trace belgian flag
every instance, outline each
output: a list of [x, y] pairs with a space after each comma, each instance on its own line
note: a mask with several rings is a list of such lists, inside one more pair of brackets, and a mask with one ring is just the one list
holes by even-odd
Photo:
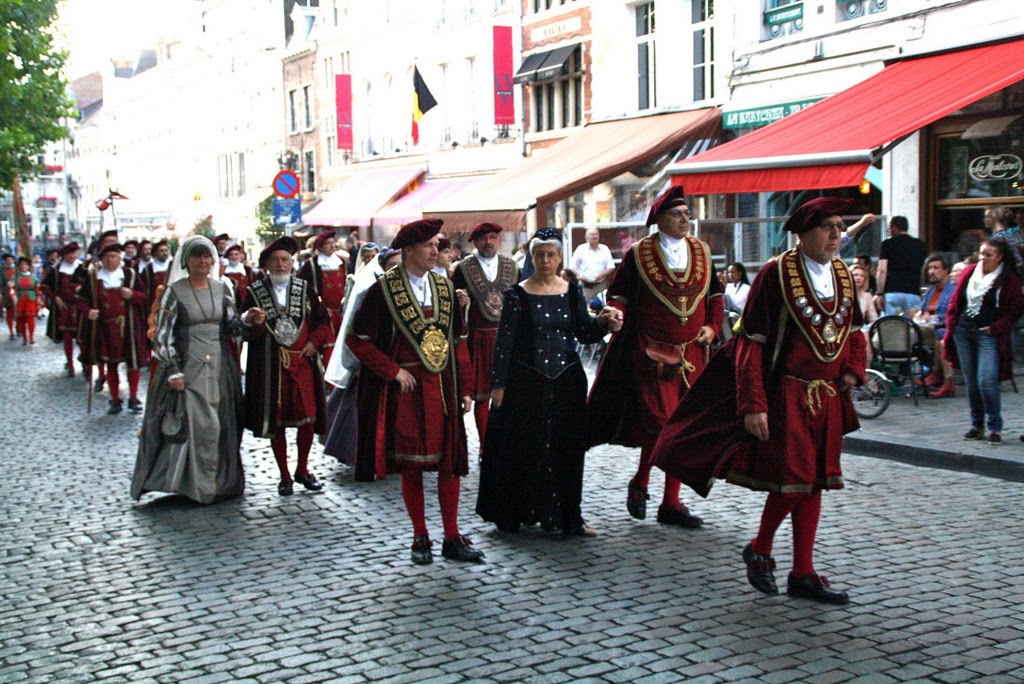
[[418, 144], [419, 140], [419, 131], [418, 126], [419, 122], [428, 111], [436, 106], [437, 102], [422, 78], [417, 67], [414, 66], [413, 85], [414, 89], [413, 96], [413, 110], [411, 130], [413, 145]]

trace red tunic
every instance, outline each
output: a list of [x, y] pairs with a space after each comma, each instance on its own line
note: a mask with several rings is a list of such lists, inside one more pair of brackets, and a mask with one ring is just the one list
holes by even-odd
[[[841, 283], [853, 281], [841, 260], [832, 261], [837, 277], [836, 297], [829, 300], [814, 299], [806, 312], [793, 291], [785, 289], [776, 259], [764, 266], [751, 287], [743, 318], [743, 332], [718, 352], [707, 369], [681, 403], [663, 431], [652, 454], [654, 463], [706, 497], [716, 477], [752, 489], [800, 495], [817, 489], [843, 487], [840, 459], [842, 435], [860, 427], [848, 393], [838, 391], [844, 374], [851, 373], [861, 382], [864, 376], [865, 354], [863, 335], [855, 334], [863, 320], [851, 286], [847, 293]], [[814, 338], [807, 324], [821, 311], [840, 312], [837, 340], [829, 350]], [[743, 420], [747, 413], [767, 412], [770, 440], [760, 443], [745, 431]]]
[[241, 311], [247, 309], [248, 299], [248, 287], [254, 280], [253, 270], [248, 266], [244, 266], [244, 271], [241, 273], [223, 273], [223, 277], [231, 280], [234, 287], [236, 310]]
[[[347, 271], [343, 261], [340, 268], [332, 270], [324, 270], [319, 264], [317, 255], [313, 255], [303, 266], [300, 270], [298, 276], [308, 282], [321, 299], [330, 319], [331, 333], [331, 340], [327, 345], [328, 350], [333, 346], [341, 325], [341, 305], [344, 297], [347, 275]], [[330, 351], [325, 353], [325, 364], [329, 359]]]
[[[707, 246], [694, 238], [687, 238], [689, 257], [686, 271], [672, 271], [672, 276], [688, 287], [673, 293], [657, 286], [659, 276], [668, 279], [663, 262], [648, 262], [648, 255], [656, 259], [661, 255], [647, 251], [657, 245], [658, 237], [654, 234], [636, 243], [618, 267], [607, 294], [609, 305], [624, 312], [624, 328], [612, 338], [597, 375], [588, 401], [590, 446], [609, 442], [630, 446], [651, 447], [688, 388], [695, 381], [706, 365], [709, 351], [694, 342], [704, 325], [721, 331], [724, 308], [723, 290], [708, 256]], [[678, 307], [680, 296], [687, 297], [686, 307]], [[648, 276], [641, 271], [646, 264]]]
[[[97, 361], [115, 363], [125, 362], [129, 370], [136, 370], [148, 363], [149, 354], [145, 339], [145, 330], [142, 320], [141, 307], [145, 304], [146, 296], [133, 270], [122, 266], [124, 277], [122, 286], [115, 288], [106, 288], [97, 277], [98, 271], [91, 273], [77, 293], [80, 316], [79, 325], [79, 342], [83, 365], [94, 365]], [[99, 319], [91, 322], [86, 316], [91, 309], [99, 309]], [[121, 294], [121, 287], [127, 288], [133, 291], [132, 297], [126, 301]]]
[[[453, 297], [454, 312], [445, 367], [438, 373], [432, 373], [424, 365], [412, 344], [397, 327], [385, 298], [382, 281], [378, 280], [368, 291], [353, 321], [352, 331], [346, 338], [346, 343], [362, 364], [359, 383], [358, 442], [355, 478], [360, 481], [379, 479], [410, 466], [462, 476], [468, 473], [468, 455], [459, 397], [469, 395], [472, 384], [471, 368], [462, 333], [462, 313]], [[416, 378], [417, 386], [413, 392], [402, 394], [394, 380], [400, 368], [404, 368]], [[421, 311], [425, 319], [433, 315], [433, 308]]]
[[[51, 311], [47, 323], [47, 336], [57, 342], [62, 341], [65, 333], [75, 333], [78, 328], [79, 311], [76, 300], [76, 294], [82, 282], [87, 276], [87, 272], [85, 268], [79, 265], [72, 274], [61, 273], [59, 264], [47, 270], [42, 283], [42, 289], [48, 298]], [[56, 302], [58, 296], [65, 305], [65, 309], [60, 309]]]

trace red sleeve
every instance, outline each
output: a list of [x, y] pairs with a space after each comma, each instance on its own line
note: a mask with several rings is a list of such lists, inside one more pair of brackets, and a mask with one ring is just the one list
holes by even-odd
[[309, 297], [309, 334], [308, 341], [312, 342], [317, 349], [322, 349], [328, 344], [334, 341], [328, 315], [319, 297], [310, 285], [307, 290]]
[[762, 373], [763, 365], [763, 344], [742, 335], [737, 338], [735, 356], [737, 413], [742, 416], [751, 413], [767, 412], [767, 402]]
[[400, 367], [391, 357], [377, 346], [377, 341], [381, 339], [381, 326], [392, 322], [383, 319], [390, 316], [385, 309], [381, 282], [377, 281], [369, 289], [353, 319], [351, 331], [346, 337], [346, 343], [352, 352], [368, 370], [386, 381], [392, 381], [397, 377]]
[[1024, 296], [1019, 278], [1011, 273], [1006, 278], [999, 293], [998, 317], [990, 326], [991, 333], [997, 336], [1009, 334], [1024, 311]]

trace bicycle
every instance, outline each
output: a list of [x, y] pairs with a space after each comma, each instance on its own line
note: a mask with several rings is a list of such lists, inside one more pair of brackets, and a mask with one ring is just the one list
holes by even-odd
[[888, 407], [892, 396], [892, 385], [886, 374], [872, 368], [865, 371], [865, 383], [850, 390], [850, 395], [855, 411], [860, 418], [873, 419], [883, 414]]

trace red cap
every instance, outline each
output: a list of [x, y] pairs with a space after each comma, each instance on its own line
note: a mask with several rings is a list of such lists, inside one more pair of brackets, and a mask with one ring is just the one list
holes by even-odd
[[77, 242], [70, 242], [61, 246], [58, 251], [59, 256], [64, 256], [79, 250], [81, 248]]
[[656, 199], [652, 205], [648, 215], [646, 225], [651, 225], [655, 224], [658, 216], [662, 213], [674, 207], [688, 204], [684, 196], [684, 191], [682, 186], [673, 186]]
[[317, 235], [315, 238], [313, 245], [315, 249], [319, 250], [325, 242], [329, 239], [336, 237], [336, 230], [326, 230]]
[[100, 250], [99, 255], [101, 257], [107, 253], [116, 252], [120, 254], [123, 250], [122, 246], [117, 243], [107, 245]]
[[820, 197], [808, 201], [792, 213], [784, 225], [784, 230], [797, 234], [805, 232], [819, 225], [827, 218], [831, 216], [840, 216], [848, 212], [854, 203], [854, 200], [831, 197]]
[[299, 250], [299, 246], [296, 240], [289, 236], [282, 236], [271, 243], [260, 253], [259, 260], [259, 265], [262, 269], [268, 256], [275, 251], [286, 251], [293, 256]]
[[391, 243], [391, 248], [396, 250], [419, 243], [427, 241], [439, 233], [444, 221], [440, 219], [422, 219], [403, 225], [400, 229]]
[[500, 225], [490, 222], [481, 222], [475, 226], [468, 239], [471, 242], [489, 233], [501, 233], [503, 229]]

